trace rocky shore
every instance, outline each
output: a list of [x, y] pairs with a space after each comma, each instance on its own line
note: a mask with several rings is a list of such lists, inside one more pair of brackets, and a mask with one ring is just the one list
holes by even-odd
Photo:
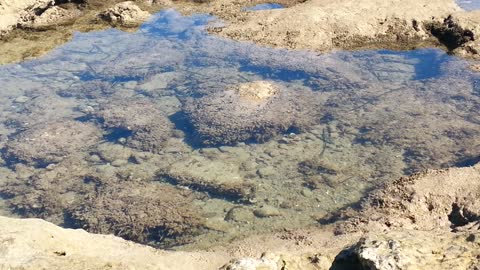
[[[1, 189], [12, 208], [26, 216], [44, 218], [54, 223], [83, 228], [90, 231], [65, 229], [43, 220], [0, 217], [0, 269], [258, 269], [480, 269], [480, 203], [480, 166], [430, 171], [390, 181], [370, 193], [359, 203], [332, 214], [311, 217], [313, 229], [288, 229], [289, 215], [302, 208], [313, 208], [312, 198], [300, 207], [288, 196], [248, 210], [244, 206], [224, 207], [221, 217], [204, 212], [193, 201], [226, 197], [241, 202], [255, 202], [253, 179], [276, 183], [279, 172], [274, 168], [283, 167], [303, 183], [300, 195], [309, 199], [313, 192], [345, 184], [360, 192], [362, 170], [389, 173], [395, 151], [375, 150], [371, 156], [382, 156], [381, 166], [368, 168], [368, 160], [351, 168], [309, 157], [305, 149], [326, 149], [331, 137], [343, 139], [354, 132], [383, 126], [386, 133], [354, 135], [367, 142], [389, 140], [400, 145], [412, 145], [420, 140], [416, 135], [431, 130], [420, 126], [431, 121], [422, 110], [404, 113], [417, 125], [406, 125], [407, 135], [397, 134], [402, 125], [387, 119], [399, 99], [409, 106], [416, 103], [405, 101], [406, 94], [385, 98], [386, 112], [380, 124], [365, 113], [356, 127], [337, 126], [273, 141], [273, 137], [291, 130], [306, 130], [323, 113], [315, 111], [320, 107], [310, 91], [296, 91], [264, 81], [223, 88], [224, 80], [213, 81], [203, 88], [204, 96], [193, 101], [166, 94], [158, 104], [144, 99], [123, 101], [122, 91], [114, 91], [114, 87], [123, 87], [123, 93], [141, 90], [146, 97], [164, 93], [155, 88], [171, 80], [180, 83], [162, 73], [151, 84], [95, 82], [58, 91], [50, 86], [37, 89], [40, 94], [34, 98], [22, 94], [12, 99], [13, 104], [26, 109], [12, 123], [40, 122], [16, 133], [13, 140], [5, 141], [2, 163], [20, 163], [1, 177], [9, 184]], [[456, 55], [468, 58], [480, 58], [480, 11], [463, 11], [451, 0], [309, 0], [279, 0], [284, 9], [248, 11], [243, 8], [267, 1], [230, 0], [194, 1], [144, 0], [123, 2], [118, 0], [0, 0], [0, 64], [24, 60], [41, 55], [69, 40], [76, 31], [92, 31], [112, 27], [131, 32], [154, 12], [169, 6], [186, 13], [210, 13], [223, 20], [225, 25], [209, 27], [211, 33], [234, 40], [249, 41], [272, 47], [323, 52], [340, 49], [412, 49], [422, 47], [440, 47]], [[463, 118], [471, 120], [468, 127], [445, 110], [444, 102], [436, 107], [439, 115], [445, 116], [440, 125], [432, 127], [436, 138], [423, 147], [432, 154], [415, 153], [452, 167], [454, 154], [478, 163], [478, 146], [475, 135], [478, 103], [472, 103]], [[136, 244], [123, 239], [149, 244], [145, 235], [159, 242], [168, 238], [181, 242], [183, 236], [209, 230], [224, 234], [257, 219], [255, 226], [262, 227], [271, 218], [277, 219], [274, 233], [250, 236], [200, 252], [167, 251]], [[95, 99], [106, 96], [112, 98], [91, 106], [61, 105], [75, 107], [74, 115], [95, 122], [67, 121], [50, 108], [57, 108], [47, 94], [64, 98]], [[181, 143], [185, 135], [170, 122], [182, 111], [204, 146], [226, 145], [194, 150]], [[274, 69], [302, 62], [298, 56], [274, 58], [256, 55], [252, 52], [233, 49], [255, 65]], [[313, 60], [306, 65], [307, 75], [330, 71], [329, 80], [338, 76], [338, 87], [349, 87], [352, 95], [364, 87], [349, 76], [343, 78], [336, 68], [317, 67]], [[442, 98], [447, 105], [464, 106], [462, 101], [478, 94], [478, 82], [474, 81], [450, 97], [424, 91], [425, 99]], [[166, 44], [155, 44], [173, 52], [163, 56], [134, 59], [141, 62], [153, 58], [151, 66], [174, 66], [184, 59]], [[262, 168], [253, 162], [246, 142], [265, 142]], [[132, 75], [129, 63], [113, 67], [108, 62], [102, 69], [105, 76]], [[458, 77], [430, 82], [432, 90], [467, 83], [461, 73]], [[295, 161], [292, 168], [269, 161], [279, 156]], [[344, 106], [342, 94], [324, 103], [333, 108]], [[256, 192], [267, 201], [274, 195], [264, 185]], [[291, 152], [288, 145], [299, 144], [302, 137], [307, 142], [298, 153]], [[181, 89], [187, 93], [204, 78], [200, 76]], [[458, 141], [441, 141], [459, 127], [465, 128], [455, 135]], [[175, 99], [171, 114], [161, 101]], [[380, 89], [391, 95], [383, 86], [366, 90], [375, 95]], [[364, 148], [352, 149], [352, 157], [365, 153]], [[338, 114], [348, 119], [353, 113], [338, 110]], [[218, 52], [194, 47], [206, 55]], [[101, 141], [107, 137], [118, 138], [116, 143]], [[353, 68], [354, 61], [345, 61], [344, 67]], [[172, 153], [176, 156], [160, 157], [158, 153]], [[412, 90], [424, 86], [411, 83]], [[318, 207], [326, 201], [318, 196]], [[196, 152], [190, 156], [181, 156], [188, 151]], [[332, 160], [343, 154], [338, 150]], [[113, 233], [124, 238], [101, 234]], [[219, 56], [230, 58], [234, 53]], [[249, 173], [241, 176], [240, 169]], [[480, 70], [477, 64], [471, 70]]]
[[390, 182], [364, 199], [360, 206], [347, 209], [331, 219], [331, 224], [314, 229], [278, 232], [274, 234], [253, 236], [224, 246], [219, 246], [203, 252], [174, 252], [159, 250], [129, 242], [114, 236], [90, 234], [82, 230], [63, 229], [45, 221], [33, 219], [0, 218], [0, 269], [181, 269], [232, 269], [251, 270], [266, 269], [270, 270], [289, 269], [476, 269], [480, 266], [479, 232], [480, 210], [477, 199], [480, 188], [480, 164], [473, 167], [458, 168], [427, 172]]
[[218, 17], [226, 23], [222, 26], [212, 27], [210, 31], [221, 36], [237, 40], [250, 41], [267, 46], [294, 49], [305, 49], [323, 52], [339, 49], [410, 49], [428, 46], [440, 47], [462, 57], [479, 58], [480, 42], [476, 37], [480, 31], [480, 11], [464, 11], [452, 0], [419, 1], [415, 0], [383, 0], [339, 1], [315, 0], [306, 1], [296, 0], [285, 0], [269, 1], [284, 5], [286, 8], [271, 10], [247, 11], [245, 7], [266, 2], [261, 0], [250, 1], [244, 0], [232, 2], [228, 0], [198, 1], [142, 0], [122, 2], [118, 0], [101, 1], [95, 0], [62, 1], [42, 0], [33, 0], [11, 1], [1, 0], [0, 5], [0, 63], [7, 63], [41, 55], [70, 39], [75, 31], [87, 32], [113, 26], [127, 30], [138, 25], [149, 17], [149, 14], [164, 8], [174, 8], [185, 13], [207, 13]]

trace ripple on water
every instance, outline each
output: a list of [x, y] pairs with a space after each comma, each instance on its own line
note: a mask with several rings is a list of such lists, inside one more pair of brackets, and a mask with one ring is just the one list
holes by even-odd
[[[203, 248], [250, 234], [315, 225], [322, 216], [357, 201], [366, 191], [383, 182], [420, 170], [466, 164], [478, 157], [480, 128], [478, 83], [480, 76], [468, 70], [468, 63], [433, 48], [403, 52], [383, 50], [375, 51], [338, 52], [320, 55], [312, 52], [264, 48], [250, 43], [236, 42], [208, 35], [204, 27], [214, 19], [206, 15], [182, 16], [171, 9], [154, 16], [133, 34], [114, 29], [88, 33], [77, 33], [71, 42], [38, 59], [0, 67], [0, 99], [1, 195], [9, 209], [18, 214], [43, 218], [68, 227], [82, 227], [94, 232], [112, 233], [140, 242], [162, 247], [182, 244], [184, 248]], [[46, 159], [40, 153], [54, 153], [56, 159]], [[84, 126], [88, 126], [93, 132], [76, 131]], [[73, 137], [76, 147], [69, 144]]]

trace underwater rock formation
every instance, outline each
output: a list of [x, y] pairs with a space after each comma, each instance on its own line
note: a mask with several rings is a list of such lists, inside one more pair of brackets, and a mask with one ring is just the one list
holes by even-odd
[[57, 91], [57, 94], [62, 97], [73, 97], [87, 99], [97, 99], [103, 97], [113, 95], [114, 91], [112, 83], [100, 80], [93, 80], [91, 81], [83, 82], [77, 86], [70, 87], [66, 89], [61, 89]]
[[76, 152], [83, 151], [96, 144], [101, 139], [101, 131], [93, 124], [69, 120], [65, 120], [57, 122], [37, 124], [15, 136], [11, 141], [7, 143], [5, 154], [6, 158], [16, 160], [38, 166], [45, 166], [51, 163], [57, 163], [69, 155]]
[[169, 181], [179, 185], [191, 187], [200, 191], [204, 191], [221, 197], [230, 197], [236, 199], [247, 199], [254, 194], [252, 194], [252, 185], [246, 181], [239, 173], [239, 167], [233, 164], [219, 161], [214, 161], [203, 158], [187, 158], [187, 159], [174, 163], [166, 169], [161, 171], [159, 175], [168, 179]]
[[276, 135], [291, 130], [304, 130], [314, 123], [318, 116], [318, 104], [315, 104], [315, 95], [309, 91], [293, 91], [267, 81], [256, 81], [235, 86], [222, 92], [212, 93], [198, 99], [188, 101], [183, 108], [194, 127], [200, 142], [205, 145], [229, 145], [246, 141], [264, 142]]
[[96, 192], [89, 195], [83, 204], [79, 204], [76, 209], [70, 209], [71, 216], [75, 224], [90, 232], [106, 234], [112, 233], [123, 238], [142, 243], [157, 242], [154, 244], [169, 245], [164, 242], [165, 238], [175, 238], [175, 244], [188, 241], [192, 236], [200, 230], [204, 221], [199, 210], [192, 203], [194, 197], [191, 191], [178, 189], [173, 187], [153, 182], [117, 181], [104, 184]]
[[30, 217], [41, 218], [57, 224], [65, 224], [64, 215], [66, 209], [83, 203], [85, 194], [93, 193], [96, 187], [92, 184], [88, 184], [88, 180], [95, 175], [95, 169], [87, 164], [81, 157], [74, 156], [66, 159], [59, 163], [49, 167], [45, 170], [34, 170], [31, 168], [20, 164], [15, 167], [17, 173], [16, 177], [7, 181], [4, 185], [0, 186], [0, 193], [8, 197], [7, 205], [16, 213], [18, 213], [25, 217]]
[[154, 104], [147, 101], [128, 101], [111, 102], [103, 105], [95, 115], [102, 119], [105, 127], [113, 130], [113, 132], [132, 134], [127, 139], [127, 145], [141, 150], [155, 152], [161, 151], [163, 143], [171, 136], [173, 125], [170, 121]]

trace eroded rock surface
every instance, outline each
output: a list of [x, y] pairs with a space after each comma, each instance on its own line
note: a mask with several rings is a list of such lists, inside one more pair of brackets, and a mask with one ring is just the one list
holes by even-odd
[[114, 25], [118, 24], [124, 26], [137, 26], [145, 20], [151, 15], [146, 11], [141, 10], [134, 2], [128, 1], [117, 4], [114, 6], [99, 14], [100, 18]]
[[222, 92], [216, 92], [186, 103], [184, 109], [193, 125], [201, 143], [207, 145], [233, 144], [246, 141], [264, 142], [276, 135], [291, 130], [305, 130], [318, 119], [318, 108], [315, 104], [315, 95], [309, 91], [293, 91], [267, 81], [257, 81], [234, 86]]
[[421, 230], [435, 230], [442, 229], [448, 231], [452, 228], [460, 227], [480, 220], [480, 205], [478, 201], [480, 182], [480, 169], [478, 165], [470, 168], [433, 171], [399, 179], [388, 184], [384, 188], [374, 191], [362, 202], [361, 210], [352, 212], [346, 211], [343, 218], [347, 220], [338, 224], [337, 232], [342, 233], [358, 231], [386, 231], [398, 228]]
[[480, 250], [478, 247], [480, 243], [480, 233], [476, 231], [464, 233], [456, 233], [424, 231], [401, 230], [384, 233], [378, 235], [374, 234], [365, 238], [361, 239], [354, 249], [354, 253], [357, 257], [362, 269], [377, 270], [396, 270], [419, 269], [463, 269], [472, 270], [480, 268]]
[[[223, 17], [231, 23], [224, 27], [212, 29], [212, 32], [218, 33], [223, 36], [239, 40], [247, 40], [271, 46], [298, 49], [312, 49], [320, 51], [327, 51], [337, 48], [345, 49], [366, 48], [378, 48], [391, 47], [406, 48], [413, 46], [419, 46], [431, 37], [430, 24], [441, 24], [451, 15], [459, 18], [459, 27], [474, 34], [478, 34], [478, 29], [472, 21], [478, 25], [478, 12], [464, 12], [451, 0], [422, 1], [412, 0], [395, 0], [385, 1], [381, 0], [339, 1], [313, 0], [284, 9], [257, 11], [239, 15], [232, 12], [224, 12], [222, 8], [218, 7], [219, 16]], [[478, 52], [470, 49], [473, 43], [465, 42], [460, 45], [467, 56], [478, 56]], [[440, 37], [441, 42], [446, 41]]]
[[189, 158], [175, 163], [166, 169], [161, 171], [160, 175], [167, 178], [170, 181], [180, 185], [194, 188], [201, 191], [205, 191], [217, 196], [226, 197], [231, 197], [235, 199], [243, 198], [244, 199], [248, 198], [253, 195], [252, 192], [252, 185], [241, 176], [237, 165], [219, 161], [213, 161], [209, 159], [198, 157], [200, 158]]

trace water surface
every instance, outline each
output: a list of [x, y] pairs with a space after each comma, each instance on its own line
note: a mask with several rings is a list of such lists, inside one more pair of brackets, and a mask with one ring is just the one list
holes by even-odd
[[[182, 245], [186, 248], [201, 248], [253, 234], [318, 225], [318, 219], [356, 201], [370, 189], [382, 183], [417, 171], [473, 163], [480, 150], [480, 76], [470, 71], [467, 62], [448, 55], [436, 48], [403, 52], [383, 50], [375, 51], [338, 52], [320, 55], [313, 52], [264, 48], [250, 43], [230, 41], [207, 34], [204, 27], [214, 19], [206, 15], [183, 16], [172, 10], [158, 13], [133, 34], [113, 29], [88, 33], [77, 33], [71, 42], [38, 59], [0, 67], [0, 121], [0, 145], [3, 149], [0, 185], [6, 204], [15, 214], [40, 217], [68, 227], [83, 227], [95, 232], [112, 233], [140, 242], [162, 247]], [[313, 91], [315, 101], [322, 114], [304, 131], [290, 130], [263, 143], [243, 142], [232, 145], [203, 146], [194, 143], [194, 130], [182, 106], [194, 99], [221, 92], [238, 84], [266, 80], [292, 91]], [[90, 124], [101, 133], [101, 138], [91, 147], [78, 146], [57, 161], [40, 162], [22, 160], [23, 154], [8, 145], [13, 141], [20, 141], [28, 130], [43, 132], [54, 124], [67, 121]], [[111, 105], [150, 123], [162, 123], [165, 116], [174, 128], [170, 137], [160, 149], [136, 147], [143, 142], [133, 135], [131, 128], [111, 128], [99, 116], [98, 111]], [[224, 188], [224, 181], [243, 180], [254, 188], [253, 195], [246, 198], [232, 197]], [[180, 184], [164, 174], [173, 170], [180, 179], [193, 179], [194, 184]], [[153, 104], [158, 110], [158, 121], [149, 122], [152, 118], [143, 103]], [[49, 145], [39, 145], [38, 139], [24, 142], [48, 154]], [[67, 145], [74, 143], [74, 134], [55, 134]], [[164, 224], [154, 224], [165, 216]], [[169, 217], [177, 224], [168, 224]], [[196, 230], [185, 229], [183, 224]]]

